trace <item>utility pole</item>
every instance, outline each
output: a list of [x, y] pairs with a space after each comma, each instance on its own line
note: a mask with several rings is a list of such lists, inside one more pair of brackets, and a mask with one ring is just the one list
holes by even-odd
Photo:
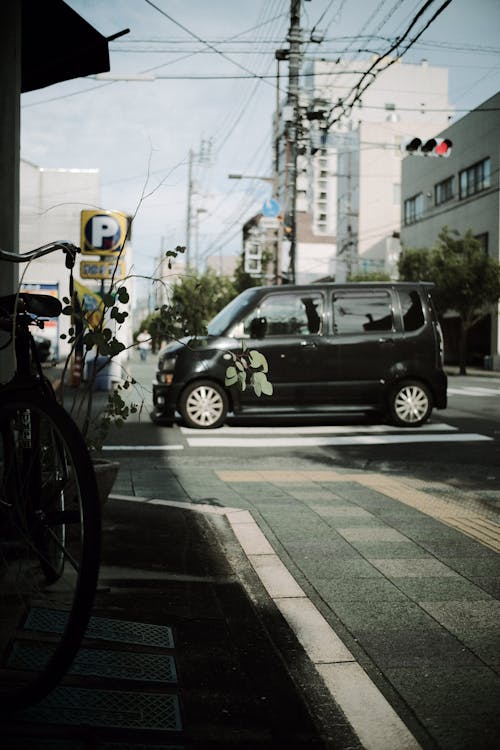
[[291, 0], [290, 15], [290, 25], [288, 37], [289, 47], [289, 75], [287, 104], [292, 113], [292, 118], [288, 125], [286, 133], [287, 145], [286, 152], [288, 160], [286, 191], [286, 202], [290, 219], [291, 239], [290, 245], [289, 282], [295, 283], [296, 272], [295, 274], [297, 242], [296, 202], [297, 194], [297, 158], [300, 123], [299, 90], [299, 76], [301, 60], [301, 35], [300, 20], [301, 0]]
[[188, 185], [187, 200], [186, 223], [186, 251], [185, 255], [186, 261], [186, 270], [190, 269], [192, 261], [191, 256], [192, 214], [192, 197], [194, 192], [193, 173], [193, 166], [195, 162], [199, 164], [205, 164], [209, 162], [210, 158], [212, 141], [211, 140], [201, 140], [200, 149], [198, 153], [194, 153], [192, 149], [189, 150], [188, 161]]

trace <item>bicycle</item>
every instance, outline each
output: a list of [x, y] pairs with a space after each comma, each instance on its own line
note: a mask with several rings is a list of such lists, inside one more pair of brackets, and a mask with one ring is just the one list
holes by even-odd
[[[81, 433], [69, 414], [57, 403], [53, 389], [43, 372], [31, 331], [32, 326], [43, 327], [44, 319], [57, 317], [62, 311], [60, 300], [47, 295], [20, 292], [0, 298], [0, 330], [11, 334], [5, 348], [14, 342], [16, 369], [12, 380], [0, 386], [0, 713], [26, 707], [44, 698], [62, 679], [68, 670], [84, 637], [96, 591], [100, 557], [101, 511], [93, 466]], [[22, 263], [61, 249], [66, 257], [66, 267], [72, 272], [78, 248], [66, 241], [50, 243], [23, 255], [0, 251], [0, 261]]]

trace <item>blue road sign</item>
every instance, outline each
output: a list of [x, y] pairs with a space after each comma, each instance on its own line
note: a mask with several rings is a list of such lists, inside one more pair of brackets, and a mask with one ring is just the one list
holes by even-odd
[[267, 218], [273, 218], [278, 216], [280, 212], [280, 206], [277, 200], [273, 199], [269, 199], [264, 202], [262, 209], [262, 215]]

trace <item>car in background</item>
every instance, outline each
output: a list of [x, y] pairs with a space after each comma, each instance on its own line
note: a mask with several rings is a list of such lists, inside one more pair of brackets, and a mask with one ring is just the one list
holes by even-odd
[[[170, 343], [160, 351], [156, 381], [153, 385], [153, 421], [172, 424], [178, 411], [188, 427], [204, 429], [215, 428], [223, 424], [229, 411], [235, 415], [312, 416], [359, 412], [372, 412], [400, 427], [418, 427], [427, 421], [434, 408], [443, 409], [447, 404], [447, 377], [443, 369], [443, 337], [432, 300], [432, 284], [404, 282], [361, 282], [343, 284], [321, 283], [299, 286], [254, 287], [246, 290], [228, 304], [208, 325], [208, 335]], [[273, 385], [273, 395], [257, 397], [250, 386], [243, 391], [224, 386], [228, 352], [241, 352], [242, 342], [250, 349], [256, 349], [266, 357], [269, 366], [268, 379]]]

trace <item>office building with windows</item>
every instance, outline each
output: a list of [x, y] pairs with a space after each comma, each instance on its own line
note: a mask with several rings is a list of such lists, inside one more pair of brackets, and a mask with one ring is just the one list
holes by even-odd
[[[404, 158], [402, 168], [402, 187], [401, 243], [408, 248], [430, 248], [434, 246], [443, 225], [463, 235], [469, 228], [481, 243], [485, 253], [489, 253], [495, 260], [500, 260], [499, 240], [500, 222], [499, 180], [500, 154], [500, 96], [499, 92], [440, 133], [438, 137], [450, 139], [453, 145], [449, 158], [426, 157], [414, 155]], [[500, 369], [500, 346], [499, 311], [495, 310], [481, 324], [475, 335], [475, 343], [489, 359], [495, 369]]]

